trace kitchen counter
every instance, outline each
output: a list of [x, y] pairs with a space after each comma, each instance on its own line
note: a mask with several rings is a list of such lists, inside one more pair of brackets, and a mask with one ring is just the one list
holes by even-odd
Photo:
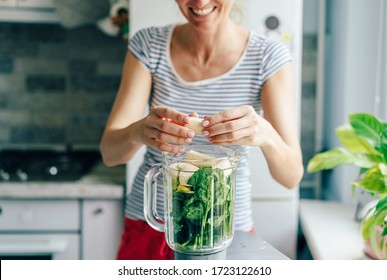
[[78, 181], [56, 182], [14, 182], [0, 183], [0, 198], [19, 199], [35, 199], [39, 198], [62, 199], [85, 199], [121, 199], [124, 195], [124, 189], [123, 185], [125, 180], [125, 165], [114, 167], [105, 167], [101, 161], [86, 175]]
[[257, 234], [246, 232], [240, 231], [236, 231], [233, 240], [231, 244], [226, 251], [226, 259], [233, 260], [288, 260], [289, 258], [280, 252], [258, 236]]
[[216, 254], [210, 255], [200, 256], [190, 255], [178, 253], [174, 252], [174, 259], [177, 260], [243, 260], [289, 260], [289, 258], [280, 252], [258, 236], [257, 234], [243, 231], [235, 231], [233, 239], [231, 243], [227, 249]]
[[359, 223], [354, 220], [355, 210], [355, 206], [349, 206], [336, 202], [330, 201], [308, 200], [304, 199], [300, 201], [300, 219], [302, 228], [309, 248], [314, 259], [319, 260], [358, 260], [369, 259], [363, 252], [364, 246], [364, 242], [362, 238]]

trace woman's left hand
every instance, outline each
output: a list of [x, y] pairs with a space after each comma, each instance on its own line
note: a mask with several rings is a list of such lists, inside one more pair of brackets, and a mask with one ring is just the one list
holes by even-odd
[[221, 145], [236, 145], [259, 146], [264, 145], [269, 139], [270, 131], [273, 129], [270, 123], [260, 116], [257, 113], [252, 106], [244, 105], [235, 108], [229, 109], [214, 115], [205, 117], [203, 123], [204, 128], [203, 132], [203, 136], [207, 137], [211, 143]]

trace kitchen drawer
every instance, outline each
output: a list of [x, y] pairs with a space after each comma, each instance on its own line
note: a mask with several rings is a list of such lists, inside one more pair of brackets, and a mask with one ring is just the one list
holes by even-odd
[[80, 203], [76, 200], [67, 201], [49, 200], [0, 200], [0, 230], [13, 231], [25, 230], [38, 231], [46, 230], [51, 231], [61, 230], [68, 231], [76, 231], [80, 230]]
[[0, 259], [19, 259], [26, 260], [43, 259], [74, 260], [80, 260], [80, 234], [76, 233], [51, 233], [37, 234], [31, 233], [33, 234], [0, 234]]

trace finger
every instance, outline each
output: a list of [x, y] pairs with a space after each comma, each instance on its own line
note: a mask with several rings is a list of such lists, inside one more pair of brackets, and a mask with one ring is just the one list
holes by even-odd
[[175, 122], [176, 123], [180, 123], [184, 124], [189, 122], [189, 118], [188, 115], [185, 114], [178, 111], [174, 109], [162, 106], [156, 106], [151, 109], [152, 114], [153, 113], [160, 118], [170, 119], [170, 120]]
[[172, 122], [167, 119], [162, 119], [158, 117], [153, 114], [150, 114], [148, 118], [146, 120], [146, 127], [150, 128], [150, 134], [148, 134], [148, 138], [149, 137], [155, 138], [156, 137], [154, 133], [156, 130], [177, 136], [187, 138], [185, 137], [189, 137], [191, 138], [195, 136], [195, 133], [191, 130], [181, 125], [176, 124]]
[[212, 137], [217, 135], [235, 131], [243, 129], [249, 127], [250, 123], [249, 122], [246, 118], [242, 118], [240, 119], [232, 120], [227, 122], [214, 124], [213, 126], [206, 128], [203, 131], [203, 135], [207, 137]]
[[180, 137], [170, 134], [163, 132], [164, 131], [155, 130], [153, 138], [160, 142], [175, 144], [188, 144], [192, 142], [192, 138], [190, 137]]
[[152, 139], [148, 145], [152, 147], [158, 149], [162, 151], [173, 153], [180, 153], [184, 152], [184, 148], [183, 146], [173, 145], [162, 142], [157, 141], [156, 139]]
[[192, 113], [187, 116], [192, 117], [198, 118], [200, 116], [195, 112]]
[[176, 124], [167, 120], [160, 119], [156, 119], [151, 123], [151, 127], [154, 128], [159, 131], [169, 134], [181, 137], [188, 138], [186, 137], [193, 138], [195, 134], [191, 129], [185, 127], [178, 124]]
[[246, 115], [246, 111], [245, 106], [241, 106], [236, 108], [228, 109], [226, 110], [211, 116], [205, 116], [205, 118], [203, 119], [207, 120], [203, 122], [203, 126], [208, 127], [209, 127], [215, 124], [224, 122], [239, 118], [240, 118]]
[[212, 136], [208, 138], [211, 143], [218, 143], [235, 142], [243, 138], [251, 136], [251, 129], [247, 128], [245, 129], [243, 129], [235, 131], [225, 133], [214, 136]]
[[237, 140], [229, 141], [221, 141], [211, 142], [211, 144], [216, 145], [228, 146], [232, 146], [236, 145], [237, 146], [248, 145], [249, 141], [250, 143], [249, 137], [244, 137]]

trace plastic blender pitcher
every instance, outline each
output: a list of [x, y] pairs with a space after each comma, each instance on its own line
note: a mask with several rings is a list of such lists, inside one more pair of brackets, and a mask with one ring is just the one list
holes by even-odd
[[[185, 147], [185, 152], [177, 154], [162, 152], [162, 163], [155, 165], [148, 171], [144, 181], [144, 212], [146, 220], [150, 226], [159, 231], [165, 231], [166, 241], [170, 248], [176, 252], [191, 255], [205, 255], [214, 254], [223, 250], [231, 243], [234, 232], [233, 220], [234, 216], [234, 205], [236, 174], [236, 170], [241, 154], [237, 151], [228, 147], [212, 145], [190, 145]], [[164, 218], [160, 217], [156, 210], [157, 184], [157, 177], [163, 174], [164, 200]]]

